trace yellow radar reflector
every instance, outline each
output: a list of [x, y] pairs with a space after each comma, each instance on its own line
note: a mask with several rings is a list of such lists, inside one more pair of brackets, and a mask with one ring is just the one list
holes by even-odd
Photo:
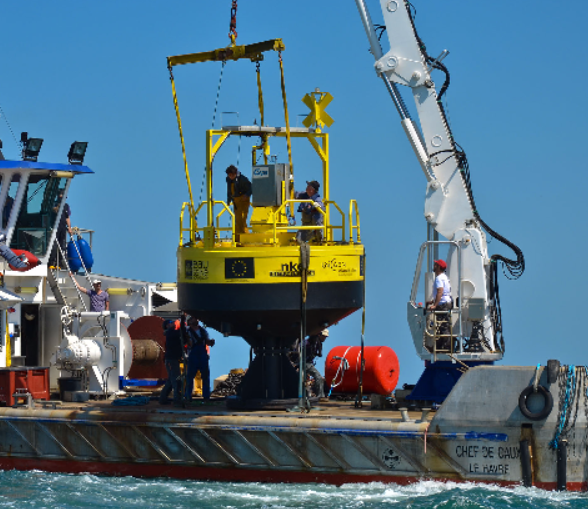
[[330, 93], [317, 91], [306, 94], [302, 100], [302, 101], [311, 111], [309, 115], [304, 119], [303, 124], [305, 127], [310, 128], [314, 123], [319, 130], [325, 126], [330, 127], [334, 121], [325, 110], [332, 100], [334, 98]]

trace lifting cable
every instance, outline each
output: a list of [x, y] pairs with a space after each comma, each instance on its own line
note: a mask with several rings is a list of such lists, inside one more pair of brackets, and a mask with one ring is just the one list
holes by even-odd
[[[215, 105], [213, 112], [212, 120], [211, 125], [211, 129], [214, 129], [220, 96], [223, 77], [224, 69], [226, 65], [226, 60], [223, 60], [221, 68], [217, 90]], [[199, 199], [199, 204], [202, 200], [202, 197], [204, 185], [206, 180], [206, 165], [203, 171], [203, 175], [200, 192]], [[240, 150], [240, 143], [239, 148]]]
[[[294, 173], [293, 168], [292, 156], [291, 149], [291, 144], [290, 127], [286, 93], [284, 73], [282, 56], [279, 50], [279, 59], [281, 78], [281, 85], [284, 108], [286, 128], [286, 134], [288, 154], [290, 169], [290, 176], [292, 177]], [[290, 186], [290, 199], [293, 200], [294, 198], [294, 186]], [[294, 217], [294, 213], [291, 206], [290, 208], [290, 213], [291, 217]]]
[[168, 67], [170, 75], [170, 80], [172, 88], [174, 106], [176, 113], [182, 149], [182, 153], [183, 157], [185, 172], [188, 188], [190, 200], [190, 209], [191, 217], [194, 217], [195, 211], [191, 185], [186, 154], [185, 146], [178, 103], [175, 84], [172, 67], [169, 63]]
[[[260, 124], [262, 127], [265, 125], [264, 106], [263, 92], [261, 83], [260, 60], [256, 60], [257, 85], [258, 87], [258, 103], [260, 114]], [[263, 150], [264, 164], [268, 165], [268, 159], [266, 150], [267, 146], [267, 135], [260, 133], [261, 142], [259, 148]], [[257, 159], [254, 163], [254, 166], [257, 162]]]
[[307, 396], [306, 385], [306, 344], [305, 340], [306, 336], [307, 303], [308, 281], [308, 277], [310, 258], [310, 245], [306, 242], [301, 242], [300, 247], [301, 299], [300, 308], [301, 312], [300, 329], [299, 362], [299, 401], [298, 408], [300, 412], [308, 412], [310, 409], [310, 403]]
[[361, 349], [360, 354], [361, 358], [360, 365], [360, 372], [358, 390], [355, 401], [355, 408], [362, 408], [363, 392], [363, 375], [365, 367], [364, 348], [365, 321], [366, 307], [365, 298], [366, 294], [365, 289], [366, 274], [365, 263], [365, 254], [363, 259], [364, 267], [363, 296], [362, 320], [361, 341]]
[[264, 104], [262, 86], [261, 82], [260, 67], [260, 62], [259, 59], [256, 63], [257, 82], [258, 90], [258, 103], [260, 114], [260, 124], [262, 127], [265, 125], [264, 118]]

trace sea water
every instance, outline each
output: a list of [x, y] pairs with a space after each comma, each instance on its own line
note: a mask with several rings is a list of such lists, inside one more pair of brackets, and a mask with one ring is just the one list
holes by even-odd
[[394, 507], [415, 509], [488, 508], [497, 509], [588, 508], [588, 495], [583, 493], [553, 492], [521, 487], [509, 488], [468, 483], [444, 483], [433, 481], [423, 481], [407, 486], [376, 483], [364, 484], [347, 484], [339, 487], [319, 484], [280, 484], [204, 482], [163, 479], [142, 479], [130, 477], [107, 477], [103, 476], [54, 474], [37, 471], [28, 472], [0, 471], [0, 507], [64, 509], [77, 508], [163, 508], [167, 509], [200, 508], [305, 508], [321, 509], [344, 508], [360, 508], [364, 509]]

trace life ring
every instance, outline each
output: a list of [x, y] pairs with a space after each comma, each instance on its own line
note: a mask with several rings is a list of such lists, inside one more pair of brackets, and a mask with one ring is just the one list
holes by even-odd
[[544, 386], [540, 385], [537, 386], [537, 393], [542, 395], [544, 399], [544, 406], [542, 410], [538, 412], [531, 412], [527, 406], [527, 399], [530, 394], [535, 393], [532, 384], [523, 390], [519, 397], [519, 408], [525, 417], [531, 420], [543, 420], [550, 414], [553, 408], [553, 397], [549, 391]]

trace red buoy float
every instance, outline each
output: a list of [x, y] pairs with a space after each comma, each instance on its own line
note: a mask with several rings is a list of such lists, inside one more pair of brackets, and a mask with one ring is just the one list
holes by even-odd
[[[363, 392], [367, 394], [373, 394], [390, 395], [396, 386], [399, 378], [399, 364], [397, 356], [391, 348], [386, 346], [366, 346], [364, 350], [365, 370], [363, 376]], [[328, 385], [332, 386], [332, 393], [356, 393], [359, 387], [361, 360], [361, 346], [337, 346], [330, 351], [326, 359], [325, 368], [325, 379]]]

